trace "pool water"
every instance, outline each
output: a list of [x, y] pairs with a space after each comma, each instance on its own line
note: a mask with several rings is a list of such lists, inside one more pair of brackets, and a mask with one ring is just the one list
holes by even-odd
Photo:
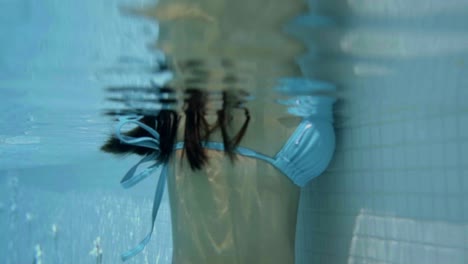
[[[464, 157], [468, 154], [467, 68], [468, 50], [467, 24], [468, 4], [462, 0], [438, 1], [373, 1], [359, 0], [337, 1], [309, 0], [306, 12], [298, 15], [283, 29], [304, 47], [294, 61], [293, 75], [299, 70], [303, 78], [336, 87], [335, 125], [337, 137], [335, 158], [327, 171], [304, 188], [301, 194], [296, 244], [296, 263], [455, 263], [466, 263], [468, 258], [468, 163]], [[123, 6], [143, 7], [154, 3], [148, 0], [130, 1], [54, 1], [2, 0], [0, 4], [0, 26], [2, 34], [0, 64], [0, 262], [9, 264], [26, 263], [120, 263], [119, 255], [143, 238], [148, 229], [155, 178], [150, 179], [148, 184], [124, 191], [118, 185], [123, 173], [137, 161], [138, 157], [112, 158], [97, 150], [112, 131], [112, 120], [100, 114], [108, 104], [104, 87], [115, 85], [146, 85], [171, 78], [170, 74], [154, 76], [152, 70], [164, 56], [161, 51], [149, 47], [158, 39], [159, 27], [150, 19], [121, 12]], [[157, 220], [154, 237], [145, 251], [128, 263], [170, 263], [172, 252], [170, 216], [165, 196]]]

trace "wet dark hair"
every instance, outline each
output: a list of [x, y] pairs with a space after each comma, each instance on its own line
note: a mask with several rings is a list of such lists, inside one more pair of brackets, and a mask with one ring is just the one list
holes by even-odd
[[[158, 158], [159, 161], [165, 162], [169, 159], [172, 148], [175, 141], [178, 123], [178, 116], [176, 112], [171, 110], [161, 110], [157, 116], [145, 116], [139, 121], [151, 127], [155, 127], [155, 130], [160, 134], [160, 148], [161, 152]], [[147, 155], [154, 151], [153, 149], [123, 143], [113, 135], [106, 142], [100, 149], [105, 152], [115, 154], [128, 154]], [[150, 133], [139, 127], [137, 127], [123, 134], [132, 137], [153, 137]]]
[[[250, 117], [249, 110], [243, 106], [244, 102], [239, 95], [239, 93], [226, 91], [222, 91], [222, 108], [216, 111], [217, 121], [214, 127], [210, 127], [205, 117], [207, 113], [206, 109], [207, 99], [207, 93], [199, 89], [186, 89], [187, 98], [184, 103], [185, 123], [183, 156], [186, 156], [192, 170], [201, 170], [208, 162], [208, 157], [203, 146], [204, 142], [208, 141], [211, 134], [220, 128], [224, 146], [225, 152], [233, 162], [235, 159], [235, 149], [239, 144], [244, 136], [250, 121]], [[173, 110], [160, 110], [156, 116], [144, 115], [140, 122], [154, 128], [160, 136], [160, 154], [157, 159], [162, 162], [166, 162], [170, 159], [175, 142], [180, 118], [177, 112]], [[148, 148], [131, 145], [120, 142], [115, 136], [111, 136], [101, 148], [102, 151], [114, 154], [132, 154], [145, 155], [150, 154], [153, 150]], [[244, 109], [246, 118], [242, 127], [232, 138], [228, 133], [228, 128], [232, 120], [232, 109]], [[123, 134], [132, 137], [152, 137], [152, 135], [140, 127], [137, 127]]]
[[[224, 90], [222, 95], [223, 104], [222, 109], [218, 110], [217, 114], [218, 118], [218, 124], [221, 130], [224, 145], [225, 153], [229, 156], [232, 161], [234, 160], [234, 150], [238, 145], [242, 139], [247, 129], [248, 125], [250, 121], [250, 114], [248, 109], [243, 106], [244, 101], [240, 100], [235, 94], [230, 93]], [[229, 126], [232, 119], [231, 111], [236, 108], [239, 108], [244, 110], [246, 118], [243, 125], [237, 134], [232, 137], [229, 137], [227, 130], [228, 125]]]

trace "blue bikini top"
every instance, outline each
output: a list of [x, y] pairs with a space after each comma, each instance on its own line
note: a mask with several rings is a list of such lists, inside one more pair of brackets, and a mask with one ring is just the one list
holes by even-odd
[[[274, 157], [270, 157], [254, 150], [243, 147], [236, 147], [235, 152], [240, 155], [262, 160], [270, 164], [280, 171], [298, 186], [302, 187], [325, 170], [332, 158], [335, 147], [335, 137], [332, 123], [333, 123], [332, 107], [335, 99], [328, 97], [302, 96], [296, 99], [288, 100], [281, 102], [288, 106], [288, 110], [291, 114], [302, 116], [302, 121], [283, 147]], [[130, 188], [153, 173], [156, 169], [161, 169], [153, 204], [151, 229], [148, 235], [134, 248], [121, 255], [123, 262], [140, 253], [150, 240], [153, 231], [156, 218], [164, 191], [168, 168], [167, 164], [157, 161], [159, 153], [159, 134], [152, 128], [140, 122], [141, 116], [126, 116], [119, 119], [115, 132], [117, 138], [123, 143], [153, 149], [152, 154], [146, 156], [129, 170], [121, 181], [121, 185], [125, 188]], [[144, 137], [134, 138], [121, 134], [122, 127], [128, 124], [135, 124], [150, 133], [153, 137]], [[224, 151], [224, 143], [208, 141], [203, 144], [204, 148], [219, 151]], [[142, 164], [147, 162], [155, 162], [137, 174], [137, 168]], [[183, 142], [179, 142], [174, 145], [174, 150], [183, 149]]]

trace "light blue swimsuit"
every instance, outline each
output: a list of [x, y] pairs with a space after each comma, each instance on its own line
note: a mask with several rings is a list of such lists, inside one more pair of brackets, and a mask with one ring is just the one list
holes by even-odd
[[[325, 170], [331, 160], [335, 147], [335, 136], [333, 128], [333, 115], [332, 111], [335, 98], [320, 96], [301, 96], [294, 99], [288, 100], [283, 102], [292, 114], [302, 116], [302, 121], [283, 147], [273, 158], [248, 148], [238, 147], [234, 150], [237, 154], [265, 161], [280, 171], [298, 186], [302, 187]], [[152, 128], [140, 122], [141, 116], [121, 118], [116, 128], [116, 136], [122, 143], [154, 149], [153, 153], [146, 156], [129, 170], [121, 181], [123, 188], [130, 188], [148, 176], [157, 169], [162, 169], [157, 185], [152, 212], [152, 222], [150, 233], [134, 248], [121, 255], [124, 262], [142, 251], [150, 239], [154, 228], [154, 224], [164, 191], [167, 174], [167, 163], [157, 162], [135, 175], [136, 170], [143, 163], [156, 161], [159, 154], [159, 134]], [[133, 123], [150, 133], [154, 137], [145, 137], [135, 138], [123, 135], [121, 132], [122, 126]], [[224, 151], [224, 143], [214, 142], [205, 142], [203, 148], [220, 151]], [[183, 142], [179, 142], [174, 145], [174, 150], [183, 149]]]

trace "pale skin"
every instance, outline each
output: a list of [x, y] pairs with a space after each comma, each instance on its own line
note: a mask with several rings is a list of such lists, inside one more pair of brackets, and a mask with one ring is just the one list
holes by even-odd
[[[173, 232], [173, 264], [201, 263], [212, 264], [224, 263], [229, 264], [257, 263], [262, 264], [294, 264], [294, 245], [300, 188], [290, 181], [287, 177], [265, 162], [240, 156], [232, 163], [224, 153], [216, 151], [208, 151], [210, 160], [206, 168], [195, 173], [191, 170], [185, 158], [181, 158], [182, 152], [178, 151], [171, 163], [171, 172], [168, 182]], [[261, 136], [255, 132], [254, 120], [241, 145], [273, 156], [282, 146], [292, 132], [281, 123], [270, 119], [270, 123], [266, 128], [275, 132], [269, 132], [270, 136]], [[241, 126], [241, 114], [234, 121], [234, 129]], [[211, 140], [220, 142], [219, 133], [215, 133]]]
[[[295, 61], [298, 55], [307, 52], [302, 43], [283, 31], [284, 26], [296, 16], [306, 12], [307, 8], [303, 0], [291, 0], [287, 1], [277, 0], [239, 0], [235, 1], [221, 0], [160, 0], [157, 5], [138, 8], [125, 8], [127, 12], [134, 13], [157, 21], [159, 26], [159, 39], [152, 45], [157, 49], [162, 49], [170, 58], [179, 80], [184, 79], [189, 73], [178, 67], [187, 60], [200, 59], [217, 66], [220, 60], [234, 61], [240, 70], [241, 76], [245, 72], [256, 73], [247, 77], [250, 81], [255, 82], [268, 80], [273, 81], [278, 78], [285, 77], [301, 76], [301, 73]], [[226, 71], [221, 67], [213, 67], [209, 70]], [[207, 89], [223, 89], [211, 84]], [[251, 88], [243, 86], [242, 88], [251, 91], [260, 87]]]
[[258, 161], [240, 158], [233, 167], [220, 153], [210, 153], [210, 167], [198, 173], [176, 169], [174, 174], [169, 180], [174, 247], [173, 258], [173, 264], [192, 263], [225, 263], [229, 264], [252, 263], [279, 264], [294, 263], [294, 246], [297, 206], [299, 191], [297, 187], [288, 183], [286, 178], [270, 168], [256, 163]]
[[[207, 150], [209, 162], [202, 171], [192, 171], [181, 151], [177, 151], [171, 161], [168, 182], [173, 232], [173, 264], [293, 264], [295, 260], [294, 253], [296, 225], [300, 188], [292, 183], [285, 175], [263, 161], [239, 156], [232, 163], [224, 153]], [[154, 46], [167, 54], [177, 78], [171, 85], [175, 87], [186, 87], [190, 78], [200, 76], [200, 70], [210, 73], [198, 84], [207, 90], [242, 89], [262, 99], [267, 98], [276, 78], [302, 76], [294, 60], [300, 53], [304, 52], [303, 46], [282, 31], [283, 25], [306, 10], [304, 2], [297, 0], [284, 1], [280, 0], [160, 0], [157, 6], [136, 9], [128, 7], [127, 11], [157, 20], [160, 27], [160, 38]], [[300, 122], [298, 118], [286, 117], [285, 109], [271, 102], [257, 102], [248, 105], [252, 119], [240, 145], [273, 156], [278, 152]], [[236, 110], [233, 114], [234, 118], [230, 127], [232, 133], [239, 130], [245, 120], [244, 111]], [[203, 60], [204, 64], [196, 68], [188, 68], [183, 65], [189, 60]], [[183, 141], [184, 119], [182, 115], [178, 132], [178, 141]], [[219, 130], [211, 136], [210, 140], [222, 142]], [[223, 80], [228, 76], [236, 76], [236, 82], [226, 84]], [[208, 122], [214, 124], [216, 117], [207, 116]]]

